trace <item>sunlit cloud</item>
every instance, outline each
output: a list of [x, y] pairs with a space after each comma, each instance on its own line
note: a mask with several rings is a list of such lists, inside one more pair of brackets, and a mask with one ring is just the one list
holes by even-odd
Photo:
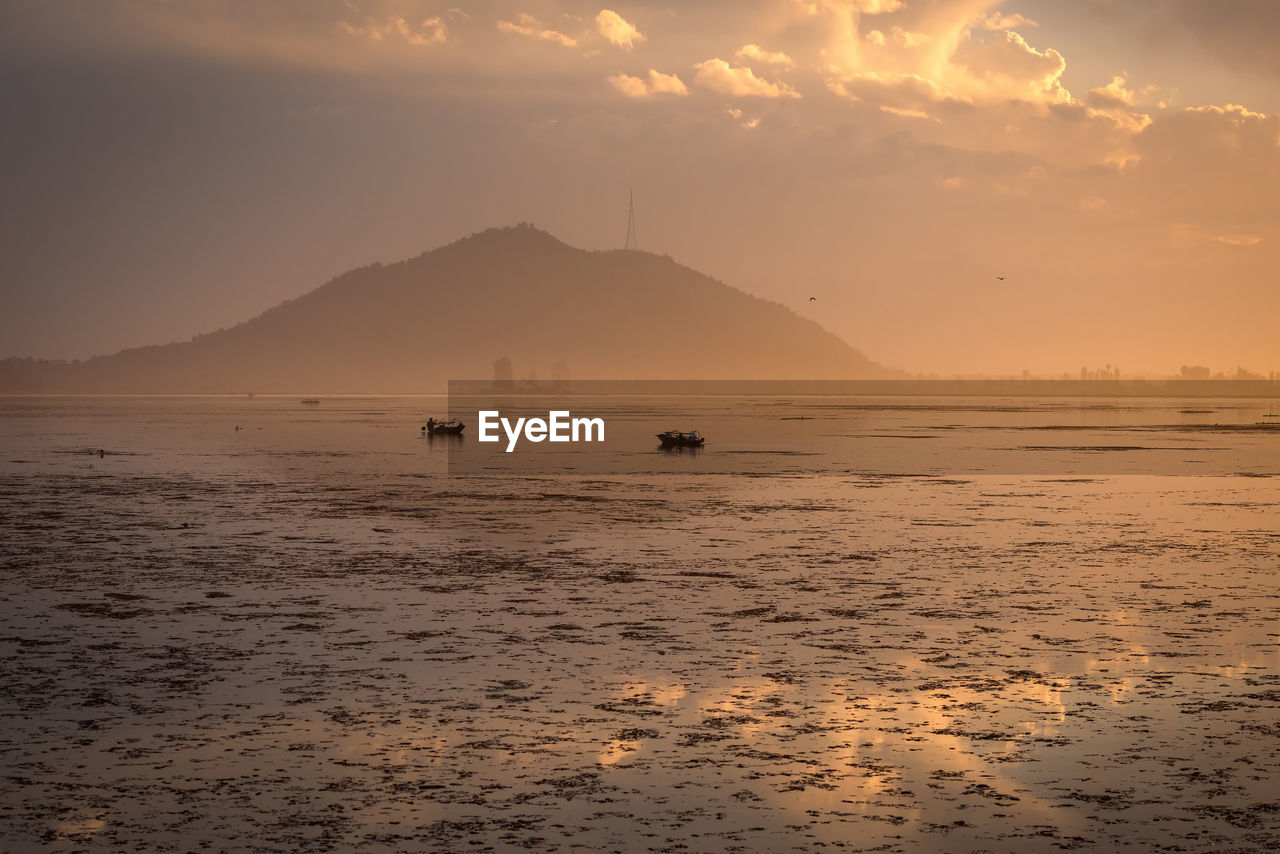
[[785, 83], [774, 83], [759, 77], [748, 67], [734, 67], [722, 59], [714, 58], [694, 65], [697, 70], [695, 82], [701, 87], [710, 91], [737, 96], [748, 96], [770, 98], [801, 98], [800, 94]]
[[825, 11], [833, 11], [845, 13], [860, 13], [872, 15], [897, 11], [905, 6], [904, 0], [793, 0], [794, 4], [806, 14], [811, 15], [817, 15]]
[[899, 46], [907, 48], [912, 48], [919, 47], [931, 44], [933, 40], [931, 36], [925, 33], [915, 32], [909, 31], [895, 25], [890, 32], [892, 41]]
[[1223, 246], [1241, 249], [1255, 248], [1265, 241], [1262, 235], [1250, 232], [1222, 231], [1213, 227], [1184, 222], [1177, 222], [1171, 225], [1171, 232], [1175, 243], [1184, 247], [1207, 246]]
[[685, 85], [676, 74], [664, 74], [650, 68], [649, 75], [649, 81], [650, 89], [656, 93], [680, 95], [686, 95], [688, 91]]
[[688, 91], [686, 86], [676, 74], [665, 74], [650, 68], [647, 79], [624, 74], [613, 75], [608, 78], [609, 82], [624, 95], [631, 98], [646, 98], [656, 94], [687, 95]]
[[445, 23], [440, 17], [434, 17], [423, 20], [417, 27], [412, 27], [403, 17], [393, 17], [381, 23], [371, 20], [362, 25], [353, 25], [347, 22], [339, 22], [334, 29], [345, 36], [369, 38], [375, 41], [383, 41], [390, 38], [399, 38], [413, 46], [427, 46], [447, 41], [449, 33]]
[[817, 11], [828, 15], [827, 40], [821, 51], [829, 89], [854, 100], [874, 101], [884, 112], [917, 117], [929, 113], [931, 103], [953, 102], [1001, 107], [1012, 100], [1049, 106], [1075, 103], [1060, 80], [1067, 64], [1057, 49], [1032, 47], [1021, 35], [999, 25], [1031, 25], [1027, 19], [996, 14], [973, 15], [974, 4], [944, 3], [904, 7], [903, 15], [895, 16], [888, 27], [866, 27], [868, 10], [859, 4], [822, 3]]
[[737, 122], [740, 127], [747, 129], [754, 129], [760, 126], [761, 120], [759, 116], [751, 117], [746, 117], [742, 109], [730, 107], [725, 109], [725, 113]]
[[962, 103], [948, 97], [934, 81], [918, 75], [867, 72], [849, 75], [842, 79], [829, 81], [829, 87], [834, 93], [853, 101], [864, 101], [888, 113], [919, 118], [928, 117], [932, 108], [945, 102]]
[[566, 47], [575, 47], [579, 44], [576, 39], [558, 31], [546, 27], [536, 18], [522, 12], [518, 17], [516, 22], [501, 20], [497, 21], [497, 27], [501, 32], [517, 34], [535, 39], [553, 42]]
[[1131, 90], [1125, 88], [1126, 79], [1122, 76], [1115, 76], [1106, 86], [1090, 89], [1090, 101], [1096, 105], [1105, 107], [1114, 106], [1133, 106], [1135, 97], [1135, 93]]
[[825, 4], [836, 7], [846, 7], [862, 13], [872, 15], [895, 12], [903, 8], [906, 4], [901, 0], [824, 0]]
[[1023, 27], [1037, 27], [1039, 23], [1016, 13], [1007, 15], [997, 11], [984, 16], [979, 16], [975, 25], [978, 28], [989, 30], [1005, 30]]
[[1071, 102], [1070, 93], [1062, 86], [1061, 77], [1066, 67], [1065, 58], [1055, 49], [1036, 50], [1017, 32], [1003, 31], [984, 42], [968, 38], [954, 56], [957, 63], [967, 69], [987, 90], [989, 95], [1035, 101]]
[[1252, 247], [1256, 246], [1262, 242], [1263, 238], [1259, 235], [1247, 234], [1228, 234], [1224, 235], [1217, 235], [1215, 238], [1216, 242], [1230, 246], [1245, 247]]
[[605, 39], [615, 46], [630, 50], [636, 42], [644, 41], [646, 37], [631, 23], [612, 10], [605, 9], [600, 11], [595, 20], [598, 31]]
[[[1182, 112], [1192, 114], [1205, 114], [1224, 118], [1230, 122], [1233, 126], [1242, 127], [1252, 122], [1274, 120], [1273, 116], [1251, 110], [1239, 104], [1207, 105], [1187, 108]], [[1275, 141], [1280, 144], [1280, 138]]]
[[788, 68], [795, 66], [795, 61], [786, 53], [766, 50], [758, 45], [754, 44], [747, 44], [737, 51], [735, 58], [746, 61], [756, 61]]
[[647, 98], [650, 94], [646, 81], [641, 78], [624, 74], [616, 74], [606, 78], [622, 94], [630, 98]]

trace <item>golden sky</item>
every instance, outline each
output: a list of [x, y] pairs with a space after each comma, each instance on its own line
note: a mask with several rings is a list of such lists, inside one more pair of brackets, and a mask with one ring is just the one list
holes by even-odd
[[402, 0], [0, 0], [0, 108], [5, 114], [0, 151], [6, 195], [0, 261], [4, 303], [0, 354], [81, 357], [227, 327], [353, 266], [408, 257], [485, 227], [529, 220], [576, 247], [617, 248], [625, 237], [627, 192], [635, 188], [640, 244], [813, 318], [881, 363], [925, 373], [1058, 373], [1116, 363], [1126, 372], [1175, 373], [1183, 363], [1280, 370], [1277, 205], [1280, 182], [1280, 4], [1263, 0], [696, 0], [680, 3], [493, 0], [479, 3]]

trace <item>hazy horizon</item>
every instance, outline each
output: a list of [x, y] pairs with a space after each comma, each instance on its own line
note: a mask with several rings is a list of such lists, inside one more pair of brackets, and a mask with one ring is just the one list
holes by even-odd
[[[1199, 365], [1181, 365], [1178, 370], [1152, 371], [1123, 371], [1120, 366], [1109, 363], [1095, 364], [1087, 360], [1078, 371], [1066, 371], [1043, 374], [1028, 371], [980, 372], [971, 373], [930, 371], [908, 374], [891, 365], [872, 365], [877, 370], [883, 369], [884, 373], [902, 379], [934, 380], [939, 379], [960, 381], [1021, 379], [1081, 381], [1091, 383], [1102, 380], [1148, 380], [1181, 379], [1201, 381], [1238, 381], [1276, 380], [1279, 373], [1275, 371], [1257, 372], [1240, 365], [1224, 368]], [[86, 361], [113, 360], [155, 350], [162, 356], [175, 346], [206, 344], [211, 341], [224, 340], [224, 333], [235, 333], [261, 325], [262, 318], [277, 316], [281, 310], [285, 310], [299, 298], [293, 298], [269, 307], [266, 311], [215, 330], [205, 330], [187, 339], [153, 342], [111, 353], [98, 354], [85, 358], [36, 357], [14, 354], [0, 355], [0, 362], [12, 367], [14, 360], [46, 362], [74, 367]], [[303, 296], [342, 285], [353, 277], [363, 278], [371, 271], [377, 272], [386, 268], [418, 263], [438, 250], [450, 250], [457, 246], [473, 244], [478, 237], [481, 243], [490, 242], [489, 253], [496, 258], [510, 252], [513, 247], [509, 245], [500, 249], [491, 242], [495, 240], [502, 241], [505, 235], [528, 233], [547, 236], [554, 245], [568, 246], [552, 235], [529, 223], [520, 223], [515, 225], [489, 228], [428, 251], [418, 256], [386, 264], [375, 262], [335, 275], [321, 285], [298, 296]], [[317, 342], [329, 340], [323, 330], [310, 329], [310, 338], [299, 337], [296, 332], [288, 337], [277, 340], [274, 345], [279, 352], [279, 365], [296, 364]], [[390, 394], [382, 380], [364, 386], [359, 380], [356, 384], [332, 388], [315, 383], [284, 387], [274, 386], [265, 394], [290, 394], [301, 390], [330, 394]], [[526, 380], [536, 381], [541, 372], [561, 373], [564, 379], [569, 379], [573, 372], [563, 373], [569, 368], [564, 362], [517, 349], [523, 361], [517, 362], [518, 374]], [[614, 371], [610, 375], [657, 378], [666, 374], [640, 369], [633, 361], [629, 366]], [[833, 362], [813, 362], [814, 367], [811, 373], [801, 375], [813, 379], [832, 375]], [[435, 281], [427, 280], [415, 284], [420, 288], [446, 290], [461, 282]], [[510, 351], [509, 342], [504, 335], [495, 335], [493, 353]], [[484, 376], [484, 371], [473, 368], [449, 374], [455, 379]], [[442, 386], [432, 391], [406, 390], [394, 393], [411, 394], [439, 394], [444, 390]], [[741, 370], [715, 374], [715, 378], [726, 379], [740, 378]], [[739, 319], [727, 314], [720, 320], [731, 329]], [[794, 308], [769, 300], [790, 315], [798, 315]], [[633, 250], [645, 255], [669, 261], [677, 260], [642, 250]], [[184, 386], [180, 393], [203, 393], [200, 388]], [[758, 380], [772, 375], [766, 371], [751, 375]], [[581, 250], [591, 255], [618, 250]], [[1114, 394], [1099, 389], [1105, 389], [1105, 383], [1090, 393]], [[238, 358], [254, 358], [252, 351], [247, 351]], [[519, 263], [528, 263], [536, 259], [524, 256]], [[602, 374], [590, 374], [590, 379], [604, 379]], [[580, 287], [589, 288], [592, 283], [585, 281], [579, 283]], [[13, 393], [13, 389], [5, 387], [0, 393]], [[431, 325], [439, 330], [435, 318], [431, 318]], [[476, 356], [484, 349], [480, 346], [471, 356]], [[848, 374], [847, 378], [856, 379], [856, 372]], [[649, 285], [667, 284], [656, 280]], [[454, 321], [463, 320], [463, 327], [468, 325], [461, 316]], [[966, 393], [957, 389], [946, 393]], [[256, 387], [252, 381], [244, 387]], [[732, 293], [741, 291], [730, 286]], [[625, 360], [618, 365], [629, 365]], [[210, 393], [228, 393], [223, 390]], [[1171, 390], [1171, 394], [1183, 393]]]
[[6, 132], [2, 142], [8, 193], [0, 265], [7, 309], [0, 321], [0, 355], [73, 359], [181, 340], [242, 322], [349, 269], [407, 258], [485, 228], [529, 220], [574, 247], [621, 248], [626, 233], [628, 192], [635, 191], [639, 245], [812, 319], [878, 363], [918, 374], [1052, 376], [1118, 365], [1125, 375], [1171, 375], [1184, 364], [1267, 373], [1280, 367], [1271, 320], [1277, 313], [1274, 199], [1280, 174], [1280, 67], [1269, 48], [1280, 25], [1280, 7], [1254, 2], [986, 2], [982, 0], [833, 0], [607, 6], [545, 0], [451, 5], [407, 0], [273, 4], [105, 2], [89, 5], [1, 1]]

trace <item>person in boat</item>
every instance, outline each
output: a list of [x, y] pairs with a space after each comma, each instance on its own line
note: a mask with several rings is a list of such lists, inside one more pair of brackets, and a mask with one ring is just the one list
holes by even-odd
[[433, 417], [429, 418], [425, 429], [429, 432], [433, 432], [436, 423]]

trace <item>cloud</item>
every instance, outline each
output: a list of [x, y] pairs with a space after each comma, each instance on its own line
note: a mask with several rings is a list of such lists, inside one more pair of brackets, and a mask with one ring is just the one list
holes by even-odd
[[785, 83], [772, 83], [762, 78], [757, 77], [751, 69], [746, 67], [734, 67], [722, 59], [714, 58], [694, 65], [697, 70], [695, 82], [703, 88], [722, 94], [771, 98], [801, 98], [800, 94]]
[[1238, 105], [1206, 105], [1158, 114], [1137, 138], [1137, 152], [1142, 170], [1152, 172], [1159, 180], [1175, 181], [1180, 188], [1202, 185], [1206, 188], [1218, 187], [1224, 192], [1237, 192], [1247, 188], [1258, 192], [1264, 183], [1274, 186], [1280, 178], [1280, 115], [1265, 115]]
[[909, 31], [898, 26], [892, 27], [888, 36], [882, 30], [870, 30], [865, 34], [865, 43], [878, 47], [884, 47], [889, 44], [902, 48], [914, 48], [927, 46], [933, 43], [933, 37], [926, 33]]
[[976, 28], [988, 30], [1008, 30], [1023, 27], [1037, 27], [1038, 23], [1017, 13], [1006, 15], [998, 11], [977, 18], [974, 24]]
[[906, 8], [907, 4], [902, 0], [792, 0], [790, 6], [791, 10], [809, 18], [826, 18], [831, 25], [829, 32], [835, 42], [844, 42], [847, 46], [857, 41], [859, 29], [859, 20], [864, 16], [873, 16], [897, 12]]
[[1013, 31], [1001, 31], [996, 37], [980, 40], [971, 38], [961, 44], [953, 59], [980, 80], [994, 97], [1036, 101], [1071, 102], [1070, 93], [1061, 85], [1061, 76], [1067, 66], [1063, 55], [1053, 48], [1040, 51], [1028, 44], [1022, 36]]
[[1115, 76], [1106, 86], [1090, 89], [1090, 102], [1099, 107], [1115, 107], [1132, 106], [1134, 102], [1134, 92], [1125, 88], [1126, 79], [1122, 76]]
[[577, 40], [563, 33], [547, 28], [536, 18], [522, 12], [517, 19], [518, 23], [502, 20], [497, 21], [497, 29], [503, 32], [517, 34], [536, 39], [554, 42], [566, 47], [577, 47]]
[[881, 14], [898, 11], [906, 5], [902, 0], [794, 0], [805, 14], [813, 16], [825, 11], [830, 11], [841, 13]]
[[790, 68], [795, 66], [794, 60], [785, 53], [768, 51], [756, 44], [747, 44], [737, 51], [735, 58], [742, 60], [753, 60], [767, 64]]
[[664, 74], [650, 68], [649, 75], [649, 81], [650, 89], [655, 93], [682, 95], [687, 95], [688, 91], [686, 86], [676, 74]]
[[619, 73], [606, 79], [625, 96], [631, 98], [647, 98], [650, 94], [646, 81], [642, 78]]
[[1188, 222], [1174, 222], [1168, 227], [1175, 244], [1187, 247], [1210, 246], [1225, 246], [1234, 248], [1247, 249], [1256, 247], [1263, 243], [1265, 239], [1261, 234], [1239, 231], [1226, 231], [1210, 226]]
[[1250, 238], [1280, 230], [1280, 215], [1273, 201], [1280, 192], [1280, 115], [1264, 115], [1236, 105], [1211, 105], [1161, 112], [1153, 115], [1151, 123], [1133, 138], [1134, 160], [1121, 173], [1130, 206], [1147, 211], [1154, 219], [1192, 224], [1195, 242], [1251, 247]]
[[[1042, 104], [1072, 103], [1072, 97], [1060, 81], [1066, 66], [1064, 57], [1053, 48], [1037, 49], [1009, 27], [1034, 25], [1028, 18], [987, 11], [993, 3], [982, 0], [938, 0], [902, 4], [885, 26], [871, 27], [871, 11], [885, 12], [887, 5], [841, 0], [815, 0], [815, 13], [825, 16], [819, 53], [831, 89], [853, 91], [862, 85], [846, 85], [859, 74], [883, 80], [889, 75], [926, 80], [937, 90], [939, 97], [976, 104], [991, 105], [1013, 100]], [[906, 108], [912, 116], [919, 112], [919, 105]], [[885, 103], [892, 111], [899, 106]]]
[[843, 5], [862, 13], [871, 15], [895, 12], [903, 8], [906, 4], [901, 0], [831, 0], [832, 5]]
[[381, 23], [369, 19], [364, 25], [356, 26], [344, 21], [337, 24], [334, 31], [347, 36], [367, 38], [376, 41], [383, 41], [389, 38], [401, 38], [410, 45], [419, 46], [427, 46], [448, 41], [448, 29], [442, 18], [434, 17], [423, 20], [418, 27], [411, 27], [403, 17], [393, 17]]
[[1255, 247], [1263, 241], [1262, 236], [1251, 234], [1224, 234], [1215, 236], [1215, 242], [1231, 246], [1244, 247]]
[[635, 42], [643, 41], [647, 38], [631, 23], [612, 10], [604, 9], [599, 12], [595, 20], [599, 33], [613, 45], [629, 50], [633, 47]]
[[902, 47], [909, 48], [914, 48], [931, 44], [933, 40], [931, 36], [925, 33], [914, 32], [908, 31], [895, 25], [891, 30], [891, 36], [894, 43]]
[[[995, 3], [978, 0], [922, 0], [907, 3], [888, 19], [867, 17], [860, 4], [817, 1], [814, 14], [822, 14], [821, 25], [789, 30], [791, 40], [769, 45], [785, 49], [804, 66], [806, 58], [793, 33], [805, 33], [824, 73], [826, 88], [857, 108], [862, 127], [891, 127], [939, 150], [1008, 155], [1034, 159], [1055, 172], [1090, 170], [1111, 174], [1136, 161], [1135, 139], [1152, 119], [1132, 105], [1150, 100], [1144, 90], [1127, 95], [1127, 84], [1084, 100], [1073, 98], [1062, 81], [1067, 59], [1050, 45], [1035, 45], [1009, 27], [1034, 25], [1034, 21], [991, 11]], [[1062, 205], [1071, 209], [1082, 195], [1108, 196], [1105, 188], [1078, 187]], [[1038, 40], [1052, 35], [1038, 30], [1026, 30]], [[1009, 178], [1010, 187], [1024, 182], [1025, 175]], [[976, 180], [966, 187], [993, 186]]]
[[735, 120], [742, 128], [749, 129], [756, 129], [760, 124], [761, 119], [758, 117], [744, 117], [744, 113], [741, 109], [730, 107], [725, 110], [726, 114]]
[[656, 94], [687, 95], [688, 91], [686, 86], [676, 74], [665, 74], [650, 68], [647, 79], [624, 74], [615, 74], [606, 79], [623, 94], [630, 98], [647, 98]]
[[932, 109], [942, 103], [954, 100], [945, 95], [934, 81], [918, 75], [871, 72], [864, 72], [846, 76], [842, 79], [829, 81], [829, 87], [834, 93], [853, 101], [861, 101], [877, 107], [884, 112], [902, 116], [921, 118], [930, 117]]

